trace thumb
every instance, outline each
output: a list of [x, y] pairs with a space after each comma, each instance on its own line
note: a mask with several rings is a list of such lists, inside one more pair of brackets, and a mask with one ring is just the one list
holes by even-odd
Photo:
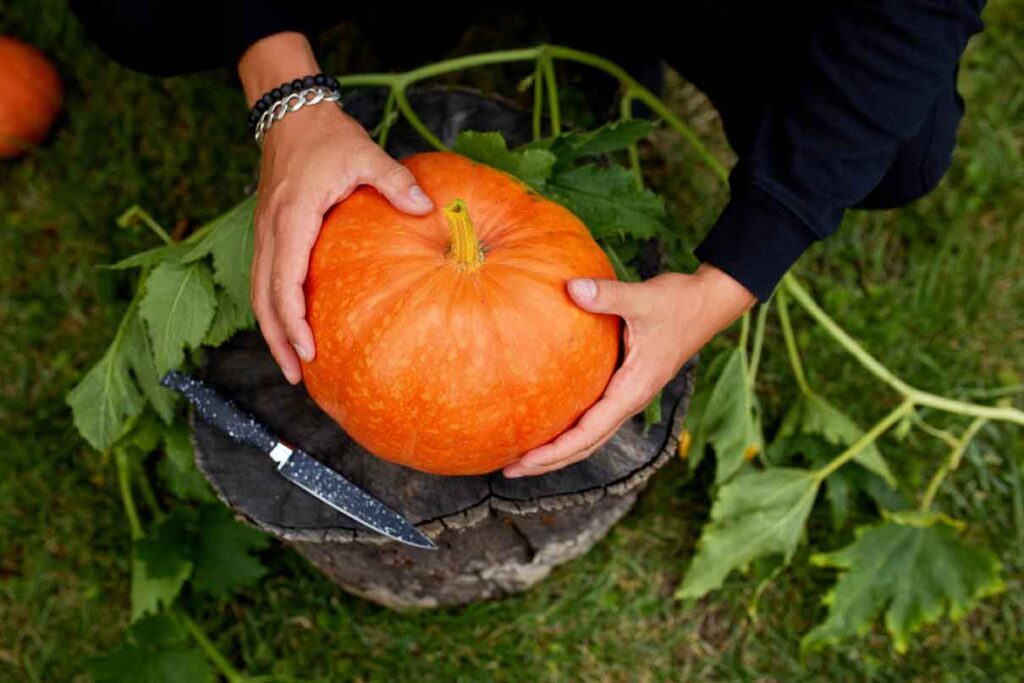
[[394, 207], [406, 213], [417, 215], [422, 215], [433, 209], [433, 204], [416, 182], [415, 178], [408, 168], [383, 154], [383, 159], [378, 164], [374, 174], [369, 180], [369, 184], [381, 192]]
[[567, 288], [570, 296], [579, 307], [591, 312], [626, 316], [638, 312], [638, 299], [642, 298], [639, 283], [626, 283], [614, 280], [604, 279], [576, 278], [569, 281]]

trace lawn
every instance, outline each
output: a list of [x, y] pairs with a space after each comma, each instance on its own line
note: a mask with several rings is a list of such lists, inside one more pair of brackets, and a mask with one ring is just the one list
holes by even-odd
[[[1003, 562], [1007, 588], [956, 623], [944, 620], [923, 630], [901, 656], [880, 627], [830, 650], [801, 654], [799, 637], [825, 616], [821, 601], [833, 574], [808, 563], [811, 553], [849, 544], [856, 521], [873, 517], [868, 504], [854, 511], [851, 523], [834, 530], [826, 505], [818, 504], [793, 566], [757, 593], [758, 579], [734, 574], [723, 589], [693, 604], [672, 599], [709, 509], [709, 475], [677, 460], [658, 475], [631, 515], [586, 557], [560, 569], [529, 594], [459, 609], [399, 615], [345, 594], [280, 544], [262, 553], [268, 577], [229, 600], [191, 597], [184, 606], [239, 669], [286, 681], [1020, 681], [1024, 673], [1024, 437], [1020, 429], [986, 427], [938, 496], [938, 507], [968, 524], [968, 539], [992, 548]], [[227, 72], [158, 80], [121, 69], [88, 43], [62, 3], [0, 2], [1, 32], [23, 37], [51, 55], [66, 82], [66, 110], [50, 143], [24, 160], [0, 164], [0, 639], [0, 681], [88, 681], [83, 662], [118, 645], [129, 622], [129, 536], [111, 462], [90, 449], [75, 432], [63, 397], [104, 350], [130, 297], [131, 278], [99, 267], [155, 244], [148, 230], [117, 227], [117, 216], [137, 203], [168, 228], [189, 229], [227, 209], [253, 185], [258, 152], [244, 130], [244, 101]], [[994, 0], [986, 10], [987, 31], [973, 40], [961, 69], [960, 87], [968, 108], [952, 170], [931, 196], [899, 211], [850, 213], [839, 233], [807, 254], [796, 269], [833, 317], [905, 379], [929, 390], [963, 398], [1020, 397], [1024, 387], [1024, 239], [1024, 2]], [[653, 182], [681, 221], [681, 240], [693, 245], [724, 200], [723, 192], [688, 148], [661, 132], [644, 151]], [[895, 401], [803, 316], [794, 320], [811, 382], [865, 425]], [[880, 444], [909, 493], [920, 490], [944, 455], [937, 442], [915, 431], [905, 441], [886, 436]], [[796, 392], [777, 325], [769, 324], [759, 390], [769, 427], [775, 425]], [[673, 77], [667, 99], [723, 159], [729, 155], [716, 120], [693, 88]], [[337, 29], [324, 62], [335, 73], [363, 69], [368, 57], [348, 48], [349, 29]], [[464, 83], [506, 89], [524, 74], [493, 70]]]

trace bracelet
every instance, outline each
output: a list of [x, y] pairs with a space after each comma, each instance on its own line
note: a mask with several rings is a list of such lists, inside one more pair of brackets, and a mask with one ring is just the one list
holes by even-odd
[[276, 121], [281, 120], [287, 113], [323, 102], [338, 102], [339, 108], [341, 95], [340, 87], [335, 78], [321, 73], [287, 82], [269, 91], [257, 100], [249, 114], [248, 127], [260, 148], [266, 134]]

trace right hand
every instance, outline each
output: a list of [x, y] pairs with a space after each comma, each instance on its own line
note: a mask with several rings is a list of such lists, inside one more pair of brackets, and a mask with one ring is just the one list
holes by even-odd
[[[374, 186], [397, 210], [416, 215], [427, 214], [434, 206], [418, 186], [410, 171], [393, 159], [375, 143], [361, 125], [330, 102], [292, 111], [273, 125], [264, 138], [255, 221], [255, 247], [252, 270], [251, 303], [264, 338], [287, 380], [294, 384], [302, 380], [300, 357], [308, 363], [316, 354], [312, 332], [306, 320], [304, 286], [311, 252], [327, 211], [362, 185]], [[275, 50], [275, 60], [260, 60], [262, 44], [299, 34], [279, 34], [255, 43], [244, 55], [239, 70], [251, 103], [267, 89], [319, 70], [314, 62], [287, 68], [288, 59], [281, 59], [281, 49], [286, 49], [285, 57], [292, 56], [283, 42], [268, 48]], [[273, 76], [259, 69], [259, 62], [272, 64]], [[312, 60], [307, 42], [299, 36], [308, 53], [306, 61]], [[264, 90], [252, 85], [259, 80]]]

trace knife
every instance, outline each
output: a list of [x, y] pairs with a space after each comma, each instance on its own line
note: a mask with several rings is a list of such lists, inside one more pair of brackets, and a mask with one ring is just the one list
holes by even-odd
[[182, 394], [194, 407], [200, 417], [226, 434], [235, 441], [256, 448], [270, 456], [283, 477], [324, 503], [352, 519], [390, 538], [412, 546], [427, 549], [438, 549], [433, 541], [400, 515], [326, 465], [300, 449], [292, 448], [276, 437], [258, 420], [201, 380], [185, 373], [171, 370], [162, 378], [161, 384]]

